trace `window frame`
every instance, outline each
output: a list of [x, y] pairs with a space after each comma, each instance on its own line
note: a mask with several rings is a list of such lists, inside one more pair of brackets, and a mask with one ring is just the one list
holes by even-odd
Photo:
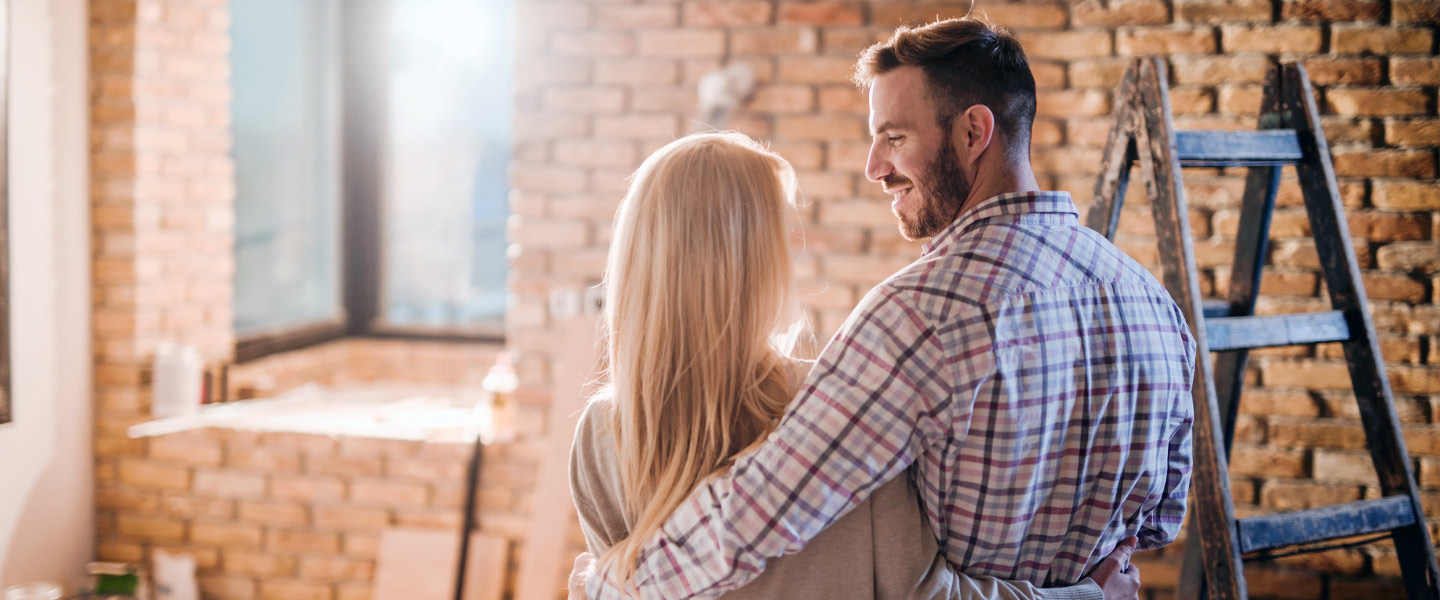
[[338, 265], [340, 285], [340, 311], [336, 317], [302, 323], [237, 337], [234, 362], [241, 363], [348, 337], [467, 343], [504, 343], [504, 318], [473, 329], [407, 327], [388, 324], [379, 318], [383, 285], [383, 193], [384, 187], [383, 154], [387, 80], [382, 70], [373, 68], [387, 59], [389, 42], [385, 18], [390, 0], [346, 0], [339, 5], [339, 71], [340, 149], [339, 198], [340, 260]]

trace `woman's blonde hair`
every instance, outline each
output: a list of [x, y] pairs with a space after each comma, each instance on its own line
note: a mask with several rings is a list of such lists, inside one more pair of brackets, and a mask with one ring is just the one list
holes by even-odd
[[632, 578], [640, 547], [704, 479], [728, 467], [734, 456], [769, 433], [790, 401], [789, 355], [800, 329], [789, 249], [788, 215], [794, 205], [795, 177], [789, 163], [743, 134], [714, 132], [689, 135], [660, 148], [641, 165], [617, 214], [605, 275], [606, 382], [599, 394], [611, 397], [629, 536], [612, 547], [600, 561], [614, 561], [623, 582]]

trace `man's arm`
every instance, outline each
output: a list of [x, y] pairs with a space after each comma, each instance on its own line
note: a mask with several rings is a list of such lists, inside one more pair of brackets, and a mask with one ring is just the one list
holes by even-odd
[[[814, 536], [867, 497], [878, 486], [902, 472], [931, 443], [950, 435], [955, 368], [947, 363], [932, 321], [916, 308], [909, 293], [882, 286], [870, 292], [823, 353], [775, 432], [754, 452], [739, 459], [733, 468], [702, 485], [675, 511], [642, 551], [633, 582], [643, 597], [666, 598], [712, 597], [748, 582], [762, 572], [767, 559], [800, 550]], [[612, 569], [592, 577], [587, 585], [591, 598], [612, 598], [620, 593]], [[988, 343], [975, 353], [988, 361]]]
[[[1192, 434], [1194, 415], [1194, 407], [1191, 393], [1185, 393], [1176, 398], [1166, 419], [1167, 426], [1173, 427], [1167, 442], [1166, 473], [1163, 496], [1153, 512], [1148, 516], [1138, 532], [1140, 550], [1150, 550], [1160, 548], [1172, 542], [1178, 534], [1185, 516], [1193, 462]], [[1175, 311], [1186, 352], [1186, 373], [1185, 380], [1193, 382], [1196, 356], [1196, 344], [1177, 307]]]

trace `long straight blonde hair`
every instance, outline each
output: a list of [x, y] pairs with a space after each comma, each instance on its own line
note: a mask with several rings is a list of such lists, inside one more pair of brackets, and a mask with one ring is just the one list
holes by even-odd
[[600, 561], [615, 562], [622, 581], [631, 580], [641, 546], [704, 479], [729, 466], [735, 455], [771, 432], [791, 397], [788, 358], [801, 326], [795, 298], [787, 219], [794, 202], [795, 176], [788, 162], [740, 133], [691, 134], [659, 149], [639, 167], [617, 215], [605, 275], [606, 383], [598, 394], [611, 397], [629, 536], [612, 547]]

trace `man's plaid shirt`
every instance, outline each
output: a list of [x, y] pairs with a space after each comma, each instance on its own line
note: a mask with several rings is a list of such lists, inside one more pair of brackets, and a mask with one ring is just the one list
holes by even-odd
[[[1143, 550], [1173, 541], [1183, 518], [1191, 468], [1192, 378], [1196, 347], [1180, 310], [1153, 276], [1094, 231], [1080, 225], [1070, 195], [1060, 192], [1008, 193], [984, 201], [930, 241], [919, 259], [872, 290], [829, 343], [777, 429], [760, 448], [696, 490], [646, 546], [634, 580], [644, 598], [708, 597], [742, 585], [761, 571], [767, 558], [794, 552], [889, 479], [911, 470], [933, 532], [951, 563], [971, 576], [984, 575], [1056, 585], [1077, 582], [1126, 535], [1139, 535]], [[616, 597], [612, 569], [589, 580], [591, 598]]]

